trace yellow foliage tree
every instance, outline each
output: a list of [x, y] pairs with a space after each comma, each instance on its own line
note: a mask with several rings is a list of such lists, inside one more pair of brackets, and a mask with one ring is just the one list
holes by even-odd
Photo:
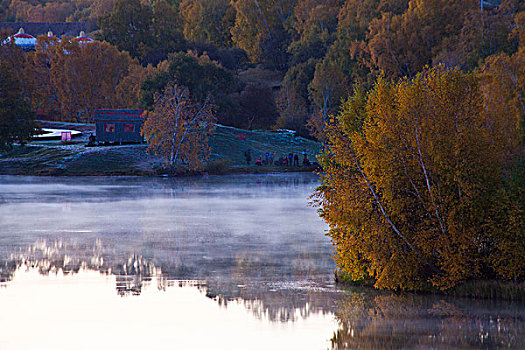
[[516, 33], [520, 41], [520, 47], [513, 55], [501, 54], [488, 57], [480, 73], [486, 104], [486, 108], [493, 129], [502, 130], [491, 137], [496, 144], [509, 150], [505, 159], [504, 166], [506, 186], [500, 190], [493, 200], [498, 204], [489, 215], [491, 226], [493, 230], [493, 251], [490, 258], [495, 270], [501, 277], [518, 281], [525, 273], [525, 213], [525, 90], [525, 13], [521, 13], [516, 16]]
[[146, 139], [149, 151], [165, 158], [171, 167], [180, 165], [191, 170], [197, 170], [202, 169], [210, 154], [210, 148], [208, 144], [208, 139], [215, 127], [215, 118], [212, 106], [208, 99], [200, 106], [191, 101], [188, 89], [169, 84], [165, 89], [163, 94], [155, 93], [154, 112], [147, 117], [142, 129], [142, 134]]
[[130, 65], [128, 75], [123, 78], [116, 87], [116, 94], [117, 102], [120, 106], [131, 107], [138, 107], [142, 92], [141, 87], [143, 82], [161, 72], [166, 72], [168, 67], [167, 61], [162, 61], [156, 67], [150, 64], [145, 67], [137, 63], [133, 63]]
[[56, 88], [61, 103], [62, 115], [68, 119], [89, 122], [93, 122], [93, 110], [100, 108], [116, 108], [118, 104], [115, 93], [118, 85], [128, 74], [129, 68], [133, 61], [127, 52], [119, 52], [117, 48], [106, 42], [100, 42], [96, 41], [88, 44], [80, 44], [74, 40], [68, 40], [63, 38], [60, 44], [56, 46], [55, 59], [51, 61], [51, 82]]
[[336, 246], [338, 267], [353, 280], [373, 280], [377, 288], [417, 290], [434, 286], [445, 290], [465, 280], [479, 277], [491, 264], [489, 260], [496, 237], [488, 215], [495, 209], [493, 199], [503, 183], [502, 161], [510, 150], [494, 141], [513, 136], [518, 131], [500, 128], [486, 111], [477, 78], [472, 75], [439, 67], [426, 70], [415, 77], [395, 84], [380, 78], [369, 96], [360, 90], [343, 104], [342, 111], [328, 130], [329, 147], [323, 157], [324, 179], [316, 194], [322, 215], [331, 227], [329, 234]]
[[24, 59], [27, 63], [23, 69], [28, 78], [33, 107], [49, 115], [61, 115], [61, 120], [71, 120], [83, 122], [93, 122], [93, 110], [100, 108], [118, 108], [134, 106], [138, 104], [141, 83], [147, 75], [153, 71], [152, 67], [142, 68], [131, 58], [127, 52], [121, 52], [115, 47], [106, 42], [95, 41], [87, 44], [82, 44], [71, 38], [64, 38], [60, 41], [55, 37], [40, 36], [35, 52], [26, 53]]
[[222, 47], [231, 42], [230, 37], [231, 37], [230, 30], [233, 23], [228, 23], [227, 13], [233, 10], [230, 0], [183, 0], [180, 4], [180, 10], [184, 23], [184, 36], [190, 40], [200, 42], [210, 42]]
[[274, 56], [269, 60], [280, 65], [285, 63], [285, 56], [283, 56], [288, 35], [287, 31], [291, 24], [295, 0], [236, 0], [231, 2], [236, 10], [235, 23], [231, 31], [232, 42], [241, 49], [245, 50], [250, 58], [254, 62], [261, 62], [269, 59], [269, 55]]

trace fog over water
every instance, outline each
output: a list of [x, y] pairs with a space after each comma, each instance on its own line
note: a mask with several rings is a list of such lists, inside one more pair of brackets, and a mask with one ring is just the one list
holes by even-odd
[[80, 178], [0, 177], [0, 349], [82, 349], [122, 347], [221, 349], [313, 349], [439, 347], [525, 347], [525, 306], [521, 303], [494, 302], [383, 293], [365, 289], [339, 289], [333, 282], [332, 245], [324, 234], [327, 228], [308, 201], [318, 182], [318, 177], [308, 174], [258, 175], [177, 178]]

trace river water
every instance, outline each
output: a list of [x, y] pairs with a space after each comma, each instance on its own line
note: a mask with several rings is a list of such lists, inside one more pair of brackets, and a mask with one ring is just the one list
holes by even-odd
[[198, 349], [316, 349], [395, 348], [525, 348], [525, 304], [519, 303], [383, 293], [368, 289], [340, 288], [333, 284], [332, 246], [324, 234], [327, 228], [308, 201], [319, 180], [313, 174], [203, 177], [173, 179], [163, 178], [68, 178], [0, 177], [0, 349], [91, 349], [95, 348]]

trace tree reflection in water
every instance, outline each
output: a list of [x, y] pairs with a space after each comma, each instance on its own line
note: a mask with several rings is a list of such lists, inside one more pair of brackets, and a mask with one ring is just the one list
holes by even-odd
[[185, 266], [185, 259], [158, 259], [105, 247], [100, 239], [90, 242], [60, 241], [39, 241], [22, 252], [0, 255], [0, 267], [1, 285], [8, 286], [17, 271], [34, 268], [44, 275], [56, 274], [62, 271], [65, 275], [74, 274], [82, 270], [98, 271], [103, 274], [115, 276], [117, 293], [121, 296], [138, 296], [147, 288], [155, 286], [161, 291], [176, 287], [194, 287], [226, 309], [231, 302], [240, 303], [257, 318], [274, 322], [294, 322], [318, 314], [329, 315], [334, 313], [339, 325], [332, 338], [332, 349], [407, 348], [485, 348], [501, 347], [525, 348], [525, 303], [517, 303], [442, 297], [429, 295], [400, 295], [383, 293], [370, 289], [339, 290], [331, 284], [320, 278], [315, 266], [310, 266], [313, 260], [306, 251], [284, 265], [272, 265], [270, 260], [256, 253], [240, 252], [234, 261], [215, 266], [216, 270], [204, 269], [205, 273], [195, 275], [195, 271]]
[[332, 338], [332, 349], [413, 348], [525, 348], [525, 303], [517, 303], [442, 297], [430, 295], [400, 295], [384, 294], [371, 290], [350, 293], [347, 299], [337, 302], [336, 315], [340, 326]]
[[2, 285], [8, 285], [17, 271], [33, 268], [43, 275], [57, 274], [61, 271], [65, 275], [77, 273], [82, 270], [93, 270], [103, 274], [115, 276], [117, 293], [122, 297], [140, 295], [144, 289], [155, 284], [160, 291], [170, 287], [196, 287], [209, 298], [216, 300], [220, 306], [227, 307], [229, 302], [240, 302], [258, 318], [282, 322], [295, 321], [300, 317], [306, 319], [313, 313], [329, 314], [333, 311], [334, 299], [338, 297], [337, 290], [330, 284], [325, 286], [320, 281], [316, 281], [317, 271], [309, 266], [307, 252], [294, 262], [291, 269], [284, 269], [275, 277], [275, 267], [260, 257], [243, 253], [234, 261], [232, 266], [224, 271], [212, 271], [201, 279], [192, 281], [192, 271], [178, 258], [176, 263], [168, 261], [157, 261], [156, 265], [152, 259], [133, 253], [117, 253], [113, 249], [105, 247], [99, 238], [91, 245], [85, 241], [81, 244], [69, 241], [59, 240], [52, 242], [38, 241], [24, 251], [0, 260], [0, 273]]

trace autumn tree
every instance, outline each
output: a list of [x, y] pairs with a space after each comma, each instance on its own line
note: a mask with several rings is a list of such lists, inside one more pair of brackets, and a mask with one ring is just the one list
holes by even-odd
[[215, 127], [215, 119], [212, 106], [207, 98], [202, 104], [196, 104], [191, 101], [188, 89], [170, 83], [164, 90], [163, 94], [155, 93], [154, 111], [149, 115], [144, 123], [142, 133], [148, 143], [148, 150], [153, 153], [164, 157], [170, 166], [182, 166], [192, 170], [198, 170], [203, 168], [210, 154], [210, 148], [208, 144], [208, 139]]
[[167, 71], [168, 67], [167, 61], [164, 61], [154, 66], [150, 64], [145, 67], [137, 63], [132, 63], [128, 69], [128, 73], [119, 83], [116, 88], [116, 100], [118, 106], [133, 107], [139, 108], [142, 95], [141, 85], [148, 79], [150, 79], [159, 74]]
[[383, 14], [400, 15], [407, 11], [409, 0], [346, 0], [341, 6], [337, 16], [337, 26], [335, 36], [335, 40], [329, 49], [325, 58], [328, 61], [339, 66], [350, 84], [363, 84], [370, 88], [375, 81], [376, 75], [376, 69], [373, 63], [368, 44], [370, 37], [370, 26], [373, 21], [379, 19]]
[[330, 119], [330, 115], [337, 112], [342, 98], [344, 98], [348, 92], [347, 82], [340, 66], [327, 60], [317, 63], [313, 79], [308, 87], [312, 101], [314, 105], [314, 111], [311, 116], [309, 124], [313, 131], [312, 133], [319, 140], [324, 140], [325, 127]]
[[26, 53], [12, 42], [11, 43], [0, 45], [0, 61], [6, 63], [11, 73], [14, 74], [24, 99], [30, 106], [34, 106], [33, 94], [37, 89], [37, 85], [35, 79], [35, 73], [32, 65], [30, 61], [30, 56], [26, 54]]
[[0, 60], [0, 149], [11, 147], [14, 142], [24, 142], [30, 139], [36, 131], [37, 125], [35, 121], [36, 114], [31, 110], [29, 105], [25, 98], [20, 82], [7, 62]]
[[2, 0], [0, 3], [0, 21], [13, 22], [93, 22], [98, 18], [111, 11], [113, 4], [113, 0], [96, 0], [92, 1], [80, 0], [42, 0], [38, 1], [22, 0]]
[[315, 58], [319, 59], [323, 57], [334, 40], [337, 26], [337, 15], [340, 9], [341, 4], [341, 0], [332, 0], [321, 2], [314, 0], [301, 0], [296, 3], [294, 10], [294, 17], [293, 28], [297, 33], [297, 37], [289, 46], [288, 51], [292, 56], [291, 61], [291, 65], [295, 65], [306, 61], [311, 58]]
[[503, 53], [488, 57], [480, 72], [487, 113], [491, 124], [495, 128], [505, 131], [492, 136], [495, 143], [503, 148], [511, 150], [507, 155], [504, 163], [505, 185], [494, 198], [494, 202], [500, 204], [490, 213], [491, 224], [495, 229], [493, 233], [494, 249], [491, 259], [498, 274], [504, 278], [516, 280], [525, 274], [525, 264], [522, 258], [525, 254], [525, 208], [525, 80], [525, 11], [516, 16], [515, 35], [519, 38], [520, 44], [517, 52], [511, 55]]
[[280, 69], [285, 67], [287, 59], [286, 49], [289, 43], [288, 27], [290, 27], [295, 0], [237, 0], [233, 2], [236, 10], [236, 15], [235, 24], [231, 31], [232, 37], [234, 44], [246, 51], [253, 62], [264, 62], [268, 67]]
[[27, 65], [26, 69], [31, 69], [32, 73], [33, 86], [32, 93], [32, 107], [44, 114], [48, 116], [60, 116], [62, 108], [61, 102], [57, 87], [52, 80], [53, 73], [51, 69], [58, 59], [63, 53], [57, 50], [59, 43], [59, 39], [55, 37], [49, 37], [45, 34], [37, 38], [37, 44], [34, 52], [28, 53], [26, 56]]
[[368, 46], [372, 62], [376, 69], [383, 72], [389, 77], [414, 76], [427, 65], [431, 64], [434, 55], [446, 49], [450, 38], [455, 38], [459, 33], [468, 13], [476, 7], [475, 3], [469, 0], [464, 0], [451, 2], [446, 0], [412, 0], [407, 10], [401, 14], [397, 15], [387, 12], [382, 13], [381, 18], [377, 18], [371, 21], [368, 35]]
[[180, 9], [181, 15], [184, 20], [184, 36], [189, 40], [200, 42], [205, 42], [212, 43], [220, 47], [231, 45], [231, 35], [230, 31], [234, 23], [235, 10], [232, 6], [229, 0], [183, 0], [180, 5]]
[[115, 108], [120, 105], [116, 97], [116, 92], [120, 82], [128, 75], [129, 68], [133, 61], [127, 52], [120, 52], [113, 46], [106, 42], [94, 42], [82, 45], [74, 40], [63, 39], [59, 45], [54, 46], [55, 53], [50, 65], [51, 83], [54, 87], [60, 103], [62, 115], [64, 119], [88, 122], [93, 122], [93, 111], [98, 108]]
[[434, 54], [433, 60], [433, 64], [443, 63], [448, 66], [457, 66], [467, 70], [473, 69], [483, 63], [484, 59], [489, 56], [501, 53], [511, 54], [516, 50], [518, 39], [512, 35], [515, 24], [515, 17], [518, 12], [525, 10], [525, 3], [518, 0], [505, 0], [498, 6], [491, 8], [485, 7], [482, 11], [479, 7], [471, 8], [466, 14], [457, 37], [448, 38], [446, 46], [441, 51]]
[[[486, 110], [478, 81], [473, 75], [438, 67], [427, 70], [413, 78], [391, 83], [380, 77], [370, 95], [358, 92], [348, 99], [328, 132], [329, 148], [323, 156], [323, 167], [326, 172], [317, 193], [323, 218], [330, 224], [330, 235], [336, 247], [338, 267], [352, 280], [372, 280], [377, 288], [415, 290], [426, 289], [431, 285], [445, 290], [465, 280], [477, 278], [494, 268], [493, 246], [501, 238], [491, 223], [490, 215], [496, 208], [494, 200], [503, 184], [502, 162], [510, 150], [494, 141], [506, 137], [514, 137], [516, 129], [506, 130], [493, 123]], [[506, 250], [507, 254], [517, 259], [522, 249], [514, 252]], [[523, 274], [512, 277], [524, 278]]]

